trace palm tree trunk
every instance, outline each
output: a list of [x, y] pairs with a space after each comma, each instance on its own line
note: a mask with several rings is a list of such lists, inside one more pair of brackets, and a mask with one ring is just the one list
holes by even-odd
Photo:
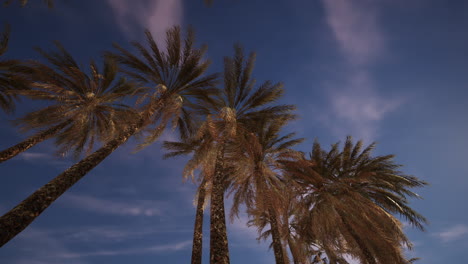
[[191, 264], [202, 264], [202, 249], [203, 227], [203, 220], [204, 212], [203, 207], [204, 207], [206, 191], [205, 187], [206, 183], [205, 178], [200, 185], [200, 189], [198, 195], [195, 223], [194, 230], [193, 244], [192, 251], [192, 255]]
[[215, 164], [215, 173], [213, 181], [211, 198], [210, 219], [210, 264], [230, 264], [226, 225], [224, 203], [225, 178], [224, 177], [224, 157], [225, 145], [220, 142]]
[[125, 142], [144, 124], [141, 119], [138, 124], [131, 126], [120, 135], [107, 143], [101, 148], [95, 152], [69, 168], [45, 185], [40, 188], [14, 208], [0, 218], [0, 247], [4, 245], [22, 231], [30, 224], [49, 206], [66, 191], [81, 179], [86, 174], [100, 163], [116, 149]]
[[23, 152], [27, 150], [37, 144], [43, 141], [52, 137], [61, 130], [71, 123], [73, 121], [68, 120], [40, 133], [33, 136], [18, 144], [0, 152], [0, 163], [10, 159]]
[[270, 206], [269, 212], [270, 224], [274, 254], [275, 256], [276, 264], [285, 264], [285, 258], [279, 230], [277, 219], [275, 210]]
[[295, 243], [289, 235], [288, 238], [288, 243], [291, 253], [293, 259], [293, 263], [296, 264], [301, 264], [301, 260], [304, 259], [300, 257], [300, 254]]

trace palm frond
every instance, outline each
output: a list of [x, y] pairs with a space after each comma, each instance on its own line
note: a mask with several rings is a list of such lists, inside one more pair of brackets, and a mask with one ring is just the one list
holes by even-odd
[[46, 51], [39, 48], [36, 49], [48, 63], [43, 63], [36, 61], [29, 62], [25, 67], [23, 75], [32, 81], [30, 90], [19, 90], [15, 93], [36, 100], [48, 100], [51, 104], [42, 109], [34, 111], [15, 121], [24, 131], [41, 129], [62, 123], [72, 122], [56, 135], [56, 143], [59, 147], [59, 154], [67, 153], [69, 150], [73, 150], [74, 156], [78, 157], [82, 152], [90, 152], [97, 142], [106, 142], [135, 120], [138, 115], [133, 109], [122, 103], [123, 99], [133, 95], [138, 84], [134, 82], [129, 82], [117, 74], [118, 67], [115, 61], [109, 58], [103, 58], [102, 72], [94, 61], [89, 62], [89, 71], [82, 70], [71, 54], [60, 44], [60, 43], [55, 42], [56, 50]]

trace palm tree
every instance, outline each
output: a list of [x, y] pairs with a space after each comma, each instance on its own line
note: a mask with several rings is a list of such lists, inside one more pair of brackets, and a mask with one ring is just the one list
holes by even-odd
[[422, 230], [426, 219], [408, 206], [407, 197], [420, 197], [408, 188], [425, 186], [426, 183], [413, 176], [406, 175], [397, 169], [402, 166], [397, 164], [393, 161], [394, 155], [372, 157], [370, 154], [376, 143], [371, 144], [361, 152], [362, 142], [353, 145], [352, 139], [348, 136], [342, 151], [338, 151], [338, 143], [333, 145], [329, 153], [323, 150], [318, 142], [314, 143], [310, 159], [284, 162], [284, 167], [289, 176], [296, 181], [301, 189], [300, 196], [303, 210], [297, 216], [301, 235], [310, 243], [317, 243], [324, 249], [331, 263], [346, 263], [343, 258], [343, 254], [347, 254], [356, 258], [362, 263], [370, 264], [385, 263], [408, 263], [401, 253], [402, 243], [411, 249], [411, 244], [403, 232], [401, 223], [393, 214], [397, 214], [405, 218], [414, 226]]
[[52, 137], [56, 137], [56, 144], [61, 147], [58, 153], [64, 154], [69, 150], [73, 150], [76, 158], [85, 150], [89, 153], [97, 141], [104, 142], [110, 139], [119, 131], [123, 129], [123, 125], [137, 116], [133, 109], [119, 102], [124, 98], [132, 95], [134, 91], [133, 84], [117, 76], [117, 63], [108, 57], [104, 59], [102, 72], [94, 62], [90, 62], [90, 75], [81, 69], [73, 58], [60, 44], [56, 43], [58, 52], [47, 52], [37, 49], [53, 67], [37, 62], [30, 62], [28, 67], [30, 83], [30, 90], [16, 90], [14, 94], [20, 94], [35, 100], [45, 100], [54, 103], [42, 109], [30, 113], [16, 121], [24, 131], [36, 130], [40, 131], [24, 141], [5, 150], [0, 152], [0, 163], [8, 160], [41, 142]]
[[[16, 96], [10, 92], [12, 90], [27, 89], [27, 84], [26, 80], [14, 74], [22, 64], [16, 60], [0, 60], [0, 108], [4, 110], [7, 113], [12, 113], [15, 107], [13, 100]], [[0, 36], [0, 56], [4, 55], [7, 50], [10, 32], [10, 27], [7, 23], [5, 29]]]
[[207, 142], [213, 142], [212, 140], [208, 141], [204, 141], [197, 138], [195, 134], [190, 137], [183, 139], [179, 142], [164, 141], [163, 147], [170, 151], [164, 155], [164, 158], [174, 157], [193, 153], [193, 155], [184, 167], [183, 176], [185, 180], [191, 177], [193, 182], [195, 180], [194, 175], [195, 169], [200, 171], [198, 179], [200, 183], [197, 189], [196, 202], [196, 209], [191, 263], [194, 264], [202, 264], [202, 258], [203, 226], [203, 219], [206, 201], [208, 200], [211, 192], [211, 182], [214, 172], [214, 168], [212, 160], [216, 158], [215, 154], [212, 150], [213, 146], [208, 146]]
[[240, 205], [244, 203], [250, 212], [261, 213], [253, 216], [256, 221], [252, 221], [251, 224], [259, 223], [259, 233], [267, 223], [270, 225], [270, 231], [261, 235], [265, 239], [267, 235], [271, 235], [273, 248], [275, 256], [276, 263], [288, 263], [287, 254], [284, 249], [281, 238], [280, 221], [278, 212], [279, 202], [279, 198], [282, 194], [281, 190], [284, 189], [283, 182], [278, 175], [278, 171], [280, 166], [280, 160], [290, 160], [298, 158], [301, 154], [290, 148], [304, 140], [302, 139], [291, 139], [296, 133], [290, 133], [284, 136], [279, 135], [281, 129], [289, 121], [295, 117], [292, 115], [287, 115], [274, 119], [261, 119], [256, 124], [256, 130], [248, 134], [244, 135], [244, 141], [238, 149], [242, 151], [238, 162], [239, 170], [232, 182], [232, 191], [234, 195], [233, 199], [234, 203], [231, 212], [231, 219], [238, 214]]
[[161, 52], [150, 33], [146, 32], [147, 37], [150, 48], [150, 52], [138, 43], [134, 43], [144, 60], [116, 45], [121, 54], [107, 54], [112, 58], [116, 59], [124, 65], [129, 67], [125, 70], [126, 74], [146, 83], [155, 85], [157, 89], [151, 95], [149, 90], [145, 89], [145, 96], [140, 97], [141, 101], [146, 99], [147, 103], [142, 107], [140, 117], [129, 123], [123, 131], [119, 131], [118, 136], [107, 142], [104, 146], [60, 174], [55, 178], [35, 192], [6, 214], [0, 218], [0, 247], [23, 230], [55, 200], [126, 141], [133, 135], [154, 124], [155, 128], [146, 139], [146, 143], [154, 141], [169, 124], [176, 126], [183, 123], [183, 118], [189, 118], [190, 107], [195, 104], [197, 98], [206, 97], [216, 80], [216, 75], [202, 77], [210, 62], [203, 59], [205, 49], [197, 49], [193, 47], [194, 41], [194, 34], [191, 30], [182, 43], [180, 35], [180, 27], [175, 27], [167, 30], [167, 52]]
[[297, 195], [299, 191], [297, 187], [288, 177], [285, 177], [285, 182], [281, 185], [282, 189], [280, 190], [281, 196], [278, 196], [278, 208], [281, 221], [280, 223], [282, 236], [285, 242], [289, 247], [293, 260], [294, 264], [326, 264], [326, 258], [322, 257], [323, 251], [320, 246], [313, 242], [306, 242], [299, 232], [300, 228], [298, 221], [298, 216], [301, 212], [301, 197]]
[[227, 181], [226, 169], [227, 165], [226, 160], [230, 151], [226, 151], [235, 142], [237, 137], [253, 130], [255, 121], [261, 118], [271, 118], [289, 113], [295, 108], [290, 105], [284, 105], [270, 106], [270, 104], [280, 98], [283, 92], [282, 84], [272, 84], [269, 80], [256, 89], [254, 89], [255, 80], [250, 77], [254, 66], [255, 54], [253, 53], [245, 60], [241, 46], [235, 46], [235, 54], [233, 58], [225, 58], [224, 65], [224, 86], [219, 95], [212, 100], [207, 102], [207, 113], [212, 113], [206, 122], [207, 131], [215, 141], [216, 148], [215, 171], [212, 183], [210, 217], [211, 215], [210, 230], [210, 263], [229, 263], [229, 255], [224, 206], [224, 195], [226, 188]]
[[197, 196], [196, 211], [196, 217], [194, 227], [194, 233], [192, 249], [192, 253], [191, 264], [202, 264], [202, 256], [203, 234], [203, 220], [205, 204], [206, 200], [207, 188], [207, 181], [204, 179], [200, 184], [198, 188]]
[[236, 141], [237, 136], [253, 129], [255, 121], [261, 118], [270, 118], [288, 113], [295, 108], [290, 105], [269, 106], [270, 103], [280, 98], [283, 92], [282, 84], [274, 84], [266, 82], [258, 88], [254, 90], [255, 80], [250, 77], [254, 66], [255, 54], [251, 53], [249, 57], [245, 60], [242, 48], [238, 44], [235, 48], [235, 54], [234, 58], [226, 57], [224, 63], [224, 87], [213, 97], [207, 97], [195, 111], [198, 116], [205, 116], [203, 122], [198, 126], [190, 144], [193, 148], [185, 148], [181, 142], [166, 142], [164, 146], [173, 151], [174, 155], [194, 153], [193, 158], [186, 164], [185, 173], [190, 172], [198, 168], [210, 168], [212, 176], [210, 178], [211, 183], [210, 230], [210, 263], [229, 263], [229, 254], [226, 227], [224, 204], [224, 194], [229, 184], [228, 176], [233, 173], [233, 163], [236, 159], [235, 155]]
[[[54, 4], [54, 0], [43, 0], [43, 1], [49, 8], [53, 8]], [[30, 1], [26, 0], [18, 0], [20, 3], [22, 7], [26, 6], [26, 4]], [[6, 0], [4, 3], [5, 6], [9, 6], [11, 3], [15, 1], [16, 0]]]

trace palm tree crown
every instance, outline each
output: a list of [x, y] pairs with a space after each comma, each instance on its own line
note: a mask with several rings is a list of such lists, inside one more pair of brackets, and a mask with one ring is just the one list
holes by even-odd
[[[0, 108], [4, 110], [5, 112], [10, 113], [14, 110], [15, 106], [13, 100], [15, 98], [15, 94], [11, 92], [12, 90], [27, 89], [27, 83], [25, 79], [18, 76], [13, 73], [19, 69], [21, 62], [14, 60], [0, 60]], [[7, 24], [5, 28], [0, 37], [0, 56], [4, 55], [7, 50], [8, 46], [9, 37], [10, 31], [10, 26]]]
[[217, 74], [204, 75], [211, 61], [203, 59], [207, 47], [194, 48], [195, 36], [193, 29], [189, 29], [186, 38], [182, 40], [180, 27], [176, 26], [166, 31], [166, 52], [162, 51], [148, 30], [146, 34], [149, 49], [136, 42], [131, 43], [138, 51], [137, 56], [116, 44], [113, 46], [120, 52], [116, 53], [108, 52], [107, 56], [117, 59], [120, 64], [125, 67], [121, 70], [129, 77], [149, 86], [157, 88], [153, 90], [147, 88], [144, 94], [138, 101], [147, 102], [142, 109], [144, 124], [147, 128], [148, 135], [141, 147], [148, 145], [155, 141], [168, 126], [174, 128], [178, 127], [181, 136], [185, 138], [190, 127], [191, 109], [198, 106], [200, 100], [204, 99], [216, 91], [214, 87], [217, 82]]
[[[216, 74], [205, 77], [203, 75], [209, 63], [202, 58], [204, 50], [193, 48], [194, 35], [192, 31], [182, 44], [179, 27], [175, 27], [167, 31], [167, 53], [160, 52], [150, 33], [147, 32], [151, 53], [138, 43], [134, 43], [144, 58], [143, 60], [116, 45], [122, 54], [107, 53], [107, 60], [111, 61], [115, 59], [127, 67], [123, 71], [140, 82], [147, 84], [152, 84], [158, 88], [153, 93], [149, 93], [150, 89], [142, 88], [131, 92], [147, 92], [146, 96], [139, 97], [144, 101], [148, 99], [138, 117], [130, 121], [110, 140], [99, 149], [60, 174], [48, 183], [36, 191], [10, 211], [0, 218], [0, 246], [6, 243], [24, 229], [51, 204], [120, 146], [130, 139], [134, 135], [146, 126], [155, 125], [156, 129], [151, 131], [146, 143], [151, 142], [158, 137], [171, 120], [173, 125], [180, 125], [188, 114], [184, 114], [184, 106], [190, 107], [196, 100], [207, 96], [216, 79]], [[72, 80], [79, 80], [73, 92], [82, 88], [82, 84], [79, 72], [75, 77], [73, 70], [70, 70]], [[85, 89], [84, 97], [89, 99], [95, 97], [97, 93]], [[67, 57], [59, 64], [70, 65]], [[50, 55], [51, 59], [55, 60], [55, 55]], [[50, 98], [49, 94], [43, 94], [46, 98]], [[99, 79], [99, 75], [93, 74], [95, 78]], [[39, 88], [47, 87], [47, 85], [40, 85]], [[67, 69], [63, 69], [64, 73], [67, 73]]]
[[[272, 201], [270, 195], [262, 195], [266, 190], [273, 189], [282, 184], [282, 181], [278, 174], [280, 166], [280, 162], [284, 160], [292, 160], [300, 156], [300, 152], [290, 149], [304, 140], [303, 138], [293, 139], [296, 133], [290, 133], [283, 136], [279, 134], [282, 127], [295, 117], [294, 115], [285, 115], [272, 119], [262, 119], [256, 122], [256, 131], [243, 135], [241, 146], [236, 149], [242, 151], [238, 155], [236, 160], [237, 170], [232, 181], [232, 192], [234, 193], [233, 206], [231, 211], [233, 216], [237, 215], [241, 203], [245, 204], [248, 208], [252, 208], [256, 205], [265, 204], [267, 200]], [[257, 203], [253, 202], [257, 199]]]
[[132, 95], [135, 91], [135, 83], [128, 82], [122, 77], [118, 77], [118, 70], [116, 62], [109, 58], [104, 58], [102, 69], [98, 67], [94, 61], [89, 64], [90, 73], [85, 72], [65, 49], [59, 43], [55, 42], [58, 52], [48, 52], [37, 49], [50, 64], [51, 66], [38, 62], [30, 62], [29, 74], [31, 79], [31, 89], [16, 92], [32, 99], [45, 100], [52, 103], [43, 109], [32, 112], [16, 121], [24, 131], [39, 130], [51, 127], [55, 125], [67, 123], [68, 125], [56, 134], [56, 144], [61, 147], [58, 152], [62, 154], [71, 149], [77, 157], [84, 150], [90, 152], [96, 142], [104, 142], [110, 139], [123, 129], [128, 122], [136, 118], [136, 113], [129, 107], [121, 102], [124, 98]]
[[402, 224], [391, 214], [398, 214], [405, 218], [413, 225], [422, 229], [426, 219], [409, 207], [407, 197], [420, 197], [409, 189], [427, 184], [413, 176], [406, 175], [397, 170], [400, 166], [393, 161], [393, 155], [373, 157], [370, 154], [376, 143], [371, 144], [361, 152], [362, 142], [353, 145], [351, 137], [348, 137], [342, 151], [338, 151], [338, 143], [333, 145], [329, 153], [323, 150], [318, 142], [315, 142], [309, 159], [305, 159], [285, 163], [285, 169], [288, 173], [300, 186], [303, 206], [303, 210], [298, 216], [302, 234], [312, 242], [322, 245], [328, 256], [330, 261], [338, 263], [342, 260], [342, 253], [347, 253], [357, 258], [363, 263], [407, 263], [401, 252], [402, 243], [411, 249], [411, 244], [402, 231]]
[[280, 166], [280, 160], [290, 160], [300, 157], [300, 153], [291, 149], [295, 145], [303, 141], [303, 139], [292, 139], [296, 133], [290, 133], [284, 136], [279, 135], [281, 128], [289, 121], [295, 117], [289, 114], [273, 119], [262, 119], [257, 122], [257, 129], [253, 132], [243, 135], [243, 141], [238, 149], [240, 152], [236, 161], [237, 172], [233, 175], [235, 178], [231, 180], [232, 184], [232, 192], [234, 193], [233, 204], [231, 211], [231, 219], [238, 214], [240, 204], [245, 204], [249, 212], [258, 212], [252, 216], [259, 221], [259, 233], [262, 230], [266, 223], [270, 223], [270, 231], [264, 234], [268, 234], [272, 236], [272, 240], [276, 263], [288, 263], [287, 254], [283, 247], [281, 236], [281, 231], [279, 226], [280, 222], [278, 211], [278, 197], [280, 197], [283, 183], [278, 173]]

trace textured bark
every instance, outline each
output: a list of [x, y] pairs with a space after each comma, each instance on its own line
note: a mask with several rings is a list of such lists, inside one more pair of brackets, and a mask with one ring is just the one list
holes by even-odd
[[276, 213], [274, 209], [270, 207], [269, 211], [270, 225], [271, 230], [273, 247], [276, 263], [277, 264], [285, 264], [285, 258], [281, 241], [281, 237], [280, 234], [277, 220]]
[[230, 264], [227, 236], [224, 203], [224, 191], [225, 179], [223, 171], [224, 165], [224, 144], [220, 142], [220, 145], [215, 162], [215, 173], [213, 183], [211, 196], [210, 219], [210, 264]]
[[52, 137], [72, 122], [71, 120], [68, 120], [40, 133], [33, 136], [18, 144], [0, 152], [0, 163], [10, 159], [23, 152], [27, 150], [37, 144], [43, 141]]
[[302, 264], [301, 261], [303, 258], [300, 257], [300, 252], [299, 252], [295, 243], [290, 236], [289, 238], [288, 236], [288, 243], [291, 253], [293, 259], [293, 263], [296, 264]]
[[142, 122], [129, 128], [119, 136], [110, 141], [101, 148], [95, 152], [69, 168], [45, 185], [40, 188], [14, 208], [0, 218], [0, 247], [4, 245], [22, 231], [30, 224], [49, 206], [66, 191], [81, 179], [85, 175], [107, 157], [117, 148], [124, 143], [136, 132], [138, 127], [140, 127]]
[[191, 264], [202, 264], [202, 249], [203, 227], [203, 220], [204, 212], [203, 208], [205, 201], [206, 190], [205, 187], [206, 182], [204, 179], [200, 185], [200, 190], [198, 194], [198, 197], [195, 221], [193, 243]]

